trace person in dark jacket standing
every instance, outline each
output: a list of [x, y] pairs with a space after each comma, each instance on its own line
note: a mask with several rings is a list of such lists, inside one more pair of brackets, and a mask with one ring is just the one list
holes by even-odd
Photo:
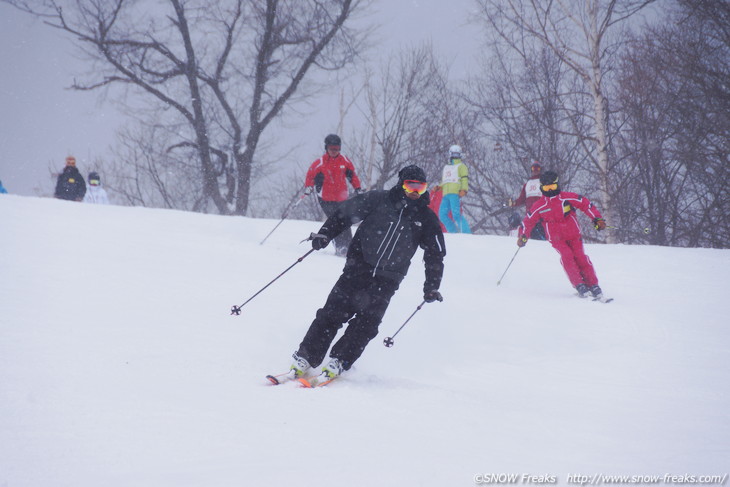
[[329, 355], [330, 359], [318, 377], [311, 380], [312, 385], [325, 383], [350, 368], [361, 355], [369, 342], [377, 335], [379, 326], [391, 299], [406, 275], [413, 257], [418, 247], [424, 248], [425, 278], [423, 289], [425, 302], [443, 301], [439, 289], [444, 269], [443, 260], [446, 253], [443, 234], [436, 214], [428, 207], [429, 199], [426, 174], [419, 166], [411, 165], [400, 170], [398, 183], [389, 190], [366, 192], [343, 203], [311, 239], [313, 248], [317, 250], [325, 248], [331, 240], [355, 222], [361, 222], [349, 247], [343, 272], [331, 291], [325, 304], [317, 313], [295, 355], [288, 378], [300, 378], [309, 369], [322, 363], [339, 329], [347, 322], [347, 327], [342, 337], [334, 344]]
[[[362, 192], [361, 184], [352, 162], [340, 152], [341, 148], [341, 138], [335, 134], [328, 134], [324, 141], [326, 153], [311, 164], [305, 178], [305, 195], [310, 194], [316, 189], [320, 205], [328, 218], [332, 216], [342, 202], [348, 199], [347, 181], [351, 184], [356, 194]], [[348, 226], [335, 240], [335, 250], [338, 255], [344, 256], [352, 238], [351, 230]]]
[[66, 165], [61, 173], [58, 177], [54, 194], [55, 198], [73, 201], [82, 201], [86, 193], [86, 185], [84, 179], [79, 171], [76, 167], [76, 160], [74, 156], [68, 156], [66, 159]]

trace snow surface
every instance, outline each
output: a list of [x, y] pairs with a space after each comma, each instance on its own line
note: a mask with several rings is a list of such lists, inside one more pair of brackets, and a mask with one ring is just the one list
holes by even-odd
[[299, 241], [320, 227], [318, 222], [285, 221], [263, 246], [258, 244], [277, 221], [195, 214], [168, 210], [91, 205], [3, 194], [0, 207], [0, 487], [43, 486], [469, 486], [478, 484], [480, 474], [550, 475], [563, 485], [572, 474], [714, 475], [727, 473], [730, 455], [729, 299], [730, 251], [615, 245], [586, 245], [607, 295], [617, 299], [609, 305], [576, 298], [554, 252], [547, 243], [532, 241], [520, 252], [499, 288], [496, 283], [517, 248], [512, 237], [448, 235], [442, 303], [427, 304], [396, 337], [394, 348], [383, 347], [383, 338], [392, 335], [422, 300], [423, 268], [419, 252], [385, 316], [380, 333], [349, 373], [327, 388], [308, 390], [289, 385], [266, 386], [265, 374], [285, 371], [317, 308], [322, 305], [344, 262], [329, 249], [310, 255], [232, 317], [229, 313], [310, 249]]

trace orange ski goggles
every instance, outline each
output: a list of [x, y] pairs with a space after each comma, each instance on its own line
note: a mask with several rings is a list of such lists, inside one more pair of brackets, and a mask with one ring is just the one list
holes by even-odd
[[421, 181], [413, 180], [405, 180], [402, 187], [406, 192], [411, 193], [417, 193], [421, 196], [427, 189], [429, 183]]
[[557, 190], [558, 186], [557, 182], [552, 184], [546, 185], [542, 185], [543, 192], [544, 191], [550, 191]]

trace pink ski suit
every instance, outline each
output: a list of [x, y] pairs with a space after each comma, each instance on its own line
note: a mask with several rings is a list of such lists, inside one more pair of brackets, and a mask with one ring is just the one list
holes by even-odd
[[602, 218], [601, 214], [591, 201], [584, 197], [575, 193], [563, 191], [552, 197], [543, 196], [532, 206], [523, 220], [519, 230], [520, 235], [529, 238], [533, 228], [538, 221], [542, 220], [546, 237], [561, 256], [561, 263], [573, 287], [583, 282], [590, 287], [598, 284], [598, 280], [593, 266], [589, 258], [584, 252], [580, 229], [576, 214], [576, 208], [582, 211], [593, 220]]

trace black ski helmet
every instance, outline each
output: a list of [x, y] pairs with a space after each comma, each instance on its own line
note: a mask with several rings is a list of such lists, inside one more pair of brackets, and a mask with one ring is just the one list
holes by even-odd
[[[540, 177], [540, 188], [543, 195], [550, 197], [557, 195], [560, 191], [559, 180], [558, 174], [553, 171], [545, 171]], [[543, 188], [544, 185], [550, 185], [552, 184], [558, 184], [557, 188], [553, 190], [545, 191]]]
[[402, 186], [405, 180], [413, 180], [427, 182], [427, 178], [425, 172], [419, 166], [415, 165], [409, 165], [400, 170], [398, 174], [399, 181], [398, 182], [398, 187]]
[[338, 135], [334, 134], [330, 134], [326, 136], [324, 140], [325, 150], [327, 150], [328, 146], [341, 146], [341, 139]]

